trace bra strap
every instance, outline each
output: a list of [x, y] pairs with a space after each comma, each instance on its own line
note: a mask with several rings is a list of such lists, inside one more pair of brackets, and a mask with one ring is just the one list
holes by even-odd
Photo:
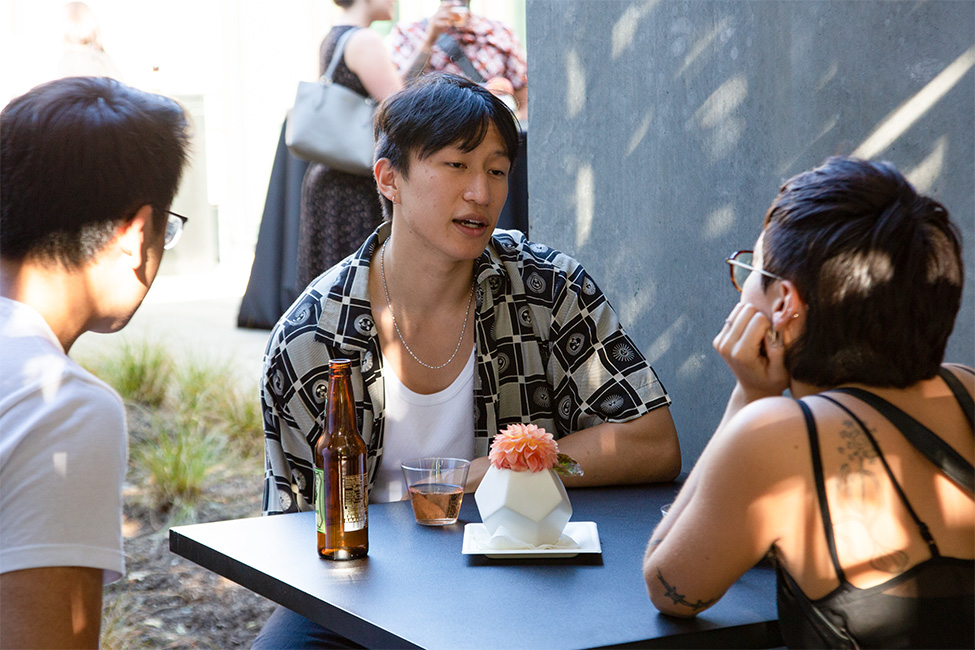
[[[966, 366], [959, 364], [947, 364], [954, 368], [965, 372], [968, 374], [975, 376], [975, 370]], [[944, 368], [944, 366], [941, 367]]]
[[892, 472], [875, 439], [861, 419], [847, 407], [832, 397], [821, 393], [816, 396], [831, 402], [851, 417], [867, 437], [880, 460], [891, 482], [908, 512], [916, 524], [923, 539], [929, 547], [932, 557], [940, 557], [940, 552], [927, 525], [918, 516], [899, 483]]
[[975, 491], [975, 467], [927, 427], [899, 408], [875, 394], [865, 390], [853, 387], [841, 387], [832, 391], [850, 395], [865, 402], [890, 421], [904, 436], [911, 444], [941, 470], [948, 478], [970, 493]]
[[823, 468], [816, 424], [810, 409], [804, 402], [798, 399], [797, 403], [801, 409], [806, 423], [810, 446], [814, 477], [828, 549], [834, 568], [841, 583], [847, 583], [845, 574], [839, 562], [824, 482]]

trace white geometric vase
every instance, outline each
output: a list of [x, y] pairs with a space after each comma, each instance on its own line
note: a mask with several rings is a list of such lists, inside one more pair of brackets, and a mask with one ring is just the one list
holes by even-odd
[[489, 534], [494, 535], [499, 526], [504, 526], [511, 535], [533, 546], [556, 543], [572, 514], [572, 508], [566, 491], [557, 473], [553, 470], [543, 470], [538, 472], [498, 469], [491, 465], [474, 493], [474, 497], [483, 523]]

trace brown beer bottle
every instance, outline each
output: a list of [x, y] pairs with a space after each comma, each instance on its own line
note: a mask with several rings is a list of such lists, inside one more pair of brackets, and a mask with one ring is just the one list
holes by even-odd
[[368, 551], [367, 479], [366, 474], [367, 448], [357, 429], [351, 378], [351, 365], [348, 359], [335, 359], [330, 362], [330, 373], [328, 382], [325, 427], [315, 447], [315, 500], [317, 528], [317, 547], [320, 558], [334, 560], [345, 560], [364, 557]]

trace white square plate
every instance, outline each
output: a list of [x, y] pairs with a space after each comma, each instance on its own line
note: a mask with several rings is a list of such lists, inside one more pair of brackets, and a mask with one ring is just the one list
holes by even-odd
[[567, 522], [563, 534], [569, 537], [580, 547], [576, 549], [555, 548], [547, 549], [490, 549], [483, 546], [489, 536], [483, 523], [469, 523], [465, 525], [462, 553], [470, 555], [483, 555], [490, 558], [503, 559], [548, 558], [570, 558], [582, 553], [601, 553], [601, 547], [595, 522]]

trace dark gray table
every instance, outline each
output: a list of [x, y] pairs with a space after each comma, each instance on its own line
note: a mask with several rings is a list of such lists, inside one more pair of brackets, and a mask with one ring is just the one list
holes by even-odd
[[467, 495], [457, 525], [439, 528], [417, 526], [408, 502], [369, 506], [370, 549], [368, 558], [346, 562], [320, 561], [315, 548], [314, 512], [174, 527], [170, 532], [170, 550], [369, 647], [484, 648], [705, 647], [717, 648], [781, 646], [776, 611], [773, 568], [759, 565], [737, 582], [720, 602], [693, 621], [661, 616], [649, 602], [641, 570], [642, 556], [651, 532], [661, 516], [660, 507], [674, 499], [677, 484], [647, 486], [569, 490], [574, 521], [596, 521], [603, 553], [566, 559], [500, 560], [462, 554], [463, 524], [480, 520], [473, 497]]

